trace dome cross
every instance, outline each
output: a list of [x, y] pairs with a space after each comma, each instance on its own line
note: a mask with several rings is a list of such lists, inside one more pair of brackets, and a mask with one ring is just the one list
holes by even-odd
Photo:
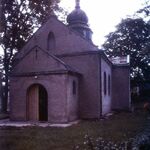
[[76, 7], [74, 8], [79, 9], [80, 7], [80, 0], [76, 0]]

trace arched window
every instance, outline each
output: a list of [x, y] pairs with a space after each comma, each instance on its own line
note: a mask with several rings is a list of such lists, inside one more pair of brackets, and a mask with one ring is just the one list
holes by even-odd
[[48, 36], [48, 40], [47, 47], [48, 50], [55, 50], [55, 43], [56, 45], [55, 41], [55, 37], [53, 33], [54, 32], [50, 32]]
[[73, 95], [77, 94], [76, 93], [76, 87], [77, 89], [76, 84], [76, 82], [74, 80], [72, 83], [72, 87]]
[[110, 96], [111, 91], [110, 93], [111, 89], [111, 79], [109, 74], [108, 76], [108, 93]]
[[106, 72], [104, 72], [104, 93], [106, 96], [107, 90], [107, 86], [105, 85], [107, 85]]

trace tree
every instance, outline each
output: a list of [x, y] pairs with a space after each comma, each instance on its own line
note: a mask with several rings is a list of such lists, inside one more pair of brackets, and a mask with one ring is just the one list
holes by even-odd
[[107, 39], [103, 45], [103, 47], [106, 52], [109, 56], [109, 57], [122, 56], [130, 55], [131, 77], [133, 77], [130, 79], [139, 80], [143, 80], [150, 79], [150, 73], [149, 75], [150, 67], [150, 49], [148, 48], [150, 45], [150, 24], [146, 22], [141, 18], [131, 19], [133, 18], [128, 18], [123, 20], [122, 20], [120, 24], [118, 24], [115, 32], [112, 32], [106, 36]]
[[145, 18], [149, 18], [150, 14], [150, 1], [149, 0], [145, 0], [144, 7], [139, 10], [138, 10], [136, 14], [139, 16], [141, 15], [143, 19], [143, 16]]
[[63, 11], [62, 9], [58, 7], [59, 0], [0, 0], [0, 13], [1, 11], [0, 18], [0, 38], [1, 36], [0, 43], [1, 48], [2, 46], [3, 52], [3, 70], [4, 76], [3, 74], [4, 88], [2, 106], [3, 110], [2, 111], [6, 112], [7, 108], [8, 99], [9, 83], [9, 73], [11, 69], [11, 65], [13, 56], [17, 52], [22, 48], [25, 43], [34, 32], [36, 28], [42, 25], [48, 18], [50, 14], [54, 11], [58, 12]]

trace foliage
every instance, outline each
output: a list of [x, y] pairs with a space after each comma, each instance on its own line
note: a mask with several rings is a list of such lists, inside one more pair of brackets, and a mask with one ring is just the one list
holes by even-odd
[[[127, 150], [127, 149], [131, 150], [133, 148], [132, 143], [132, 139], [127, 141], [115, 143], [116, 142], [107, 141], [102, 138], [103, 137], [96, 138], [98, 139], [93, 139], [93, 138], [87, 135], [86, 134], [84, 138], [84, 142], [83, 144], [85, 148], [84, 149], [89, 150]], [[83, 150], [83, 148], [80, 148], [80, 146], [75, 146], [74, 150]]]
[[150, 43], [150, 24], [146, 22], [141, 18], [128, 18], [123, 20], [122, 20], [120, 24], [117, 25], [116, 30], [116, 31], [109, 33], [106, 37], [107, 39], [103, 45], [103, 47], [106, 52], [109, 56], [109, 57], [122, 56], [130, 55], [131, 76], [134, 80], [143, 80], [150, 79], [150, 73], [149, 75], [150, 67], [150, 51], [149, 47]]
[[[122, 142], [115, 142], [104, 140], [104, 139], [100, 137], [96, 139], [94, 139], [91, 137], [87, 135], [85, 135], [84, 140], [82, 147], [85, 147], [84, 148], [84, 150], [149, 150], [150, 148], [150, 136], [149, 134], [147, 135], [138, 135], [138, 138], [132, 138]], [[81, 148], [81, 145], [78, 145], [74, 147], [74, 150], [83, 150], [83, 148]]]
[[3, 66], [3, 74], [4, 72], [3, 80], [5, 84], [4, 86], [3, 101], [3, 111], [7, 111], [7, 103], [9, 87], [9, 78], [8, 76], [11, 68], [11, 64], [13, 56], [17, 52], [22, 48], [24, 44], [34, 32], [37, 27], [38, 27], [45, 22], [48, 18], [52, 11], [59, 12], [57, 11], [62, 11], [62, 9], [58, 7], [59, 0], [1, 0], [0, 9], [1, 13], [0, 18], [0, 38], [1, 36], [0, 43], [1, 48], [2, 46], [3, 54], [3, 62], [2, 60]]
[[[150, 122], [149, 117], [148, 115], [147, 121], [144, 125], [144, 126], [143, 130], [139, 131], [134, 137], [129, 137], [126, 139], [114, 141], [112, 140], [108, 140], [105, 136], [105, 138], [100, 137], [96, 138], [93, 138], [93, 137], [89, 135], [85, 135], [83, 143], [75, 146], [74, 149], [75, 150], [108, 150], [149, 150], [150, 148]], [[128, 124], [130, 123], [129, 121]]]
[[145, 0], [144, 3], [143, 9], [142, 7], [140, 10], [138, 10], [136, 15], [141, 16], [143, 18], [144, 16], [144, 19], [149, 19], [150, 13], [150, 1], [149, 0]]

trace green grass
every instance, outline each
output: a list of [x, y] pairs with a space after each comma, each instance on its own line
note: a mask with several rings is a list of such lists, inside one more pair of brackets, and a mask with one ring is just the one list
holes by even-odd
[[146, 123], [147, 121], [145, 113], [141, 111], [138, 111], [134, 113], [122, 113], [116, 114], [109, 118], [109, 119], [98, 121], [82, 121], [76, 125], [70, 126], [72, 127], [63, 128], [45, 127], [47, 128], [39, 127], [25, 127], [21, 128], [11, 127], [1, 127], [0, 130], [0, 150], [69, 150], [73, 149], [74, 146], [77, 145], [83, 144], [85, 134], [86, 135], [87, 134], [91, 137], [95, 138], [100, 137], [102, 137], [107, 140], [111, 140], [115, 142], [118, 141], [122, 141], [136, 136], [137, 134], [138, 133], [143, 131]]

